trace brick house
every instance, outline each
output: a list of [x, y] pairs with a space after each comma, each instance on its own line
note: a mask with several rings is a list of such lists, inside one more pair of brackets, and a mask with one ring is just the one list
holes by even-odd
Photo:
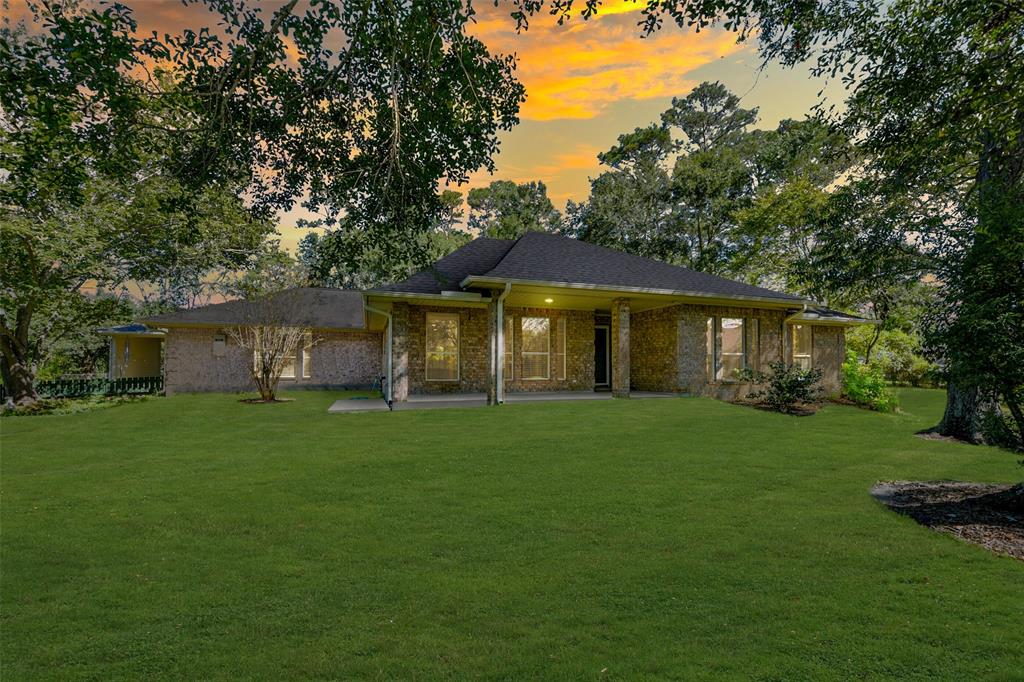
[[[406, 280], [363, 292], [317, 289], [294, 290], [291, 323], [312, 328], [318, 339], [308, 348], [298, 349], [283, 384], [322, 386], [369, 385], [379, 376], [387, 376], [388, 398], [401, 402], [416, 394], [486, 393], [490, 402], [503, 402], [506, 393], [607, 390], [624, 397], [632, 390], [687, 393], [733, 399], [752, 389], [739, 379], [739, 370], [764, 368], [776, 359], [822, 370], [825, 390], [837, 393], [845, 350], [844, 328], [869, 321], [824, 308], [808, 300], [547, 233], [530, 232], [516, 240], [478, 238]], [[165, 329], [165, 384], [168, 392], [248, 389], [246, 358], [224, 337], [223, 327], [239, 323], [231, 314], [238, 301], [150, 318], [146, 324]]]

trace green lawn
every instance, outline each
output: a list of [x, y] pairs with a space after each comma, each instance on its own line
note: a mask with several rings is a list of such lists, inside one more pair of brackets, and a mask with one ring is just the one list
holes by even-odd
[[937, 391], [903, 390], [904, 414], [893, 416], [830, 405], [813, 417], [793, 418], [702, 399], [609, 401], [512, 405], [501, 408], [330, 415], [325, 410], [339, 394], [297, 392], [290, 403], [250, 406], [229, 395], [178, 396], [71, 416], [2, 419], [2, 678], [6, 680], [66, 678], [491, 678], [1021, 679], [1024, 674], [1024, 564], [924, 529], [876, 504], [867, 493], [877, 479], [958, 479], [1011, 482], [1024, 477], [1016, 456], [1000, 450], [919, 439], [912, 432], [937, 421], [944, 396]]

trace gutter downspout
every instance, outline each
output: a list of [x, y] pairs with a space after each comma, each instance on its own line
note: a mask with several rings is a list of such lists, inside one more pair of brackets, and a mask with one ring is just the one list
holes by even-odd
[[511, 290], [511, 283], [507, 282], [504, 290], [497, 299], [496, 318], [497, 316], [496, 334], [497, 338], [495, 364], [496, 362], [496, 399], [498, 405], [503, 404], [504, 400], [504, 380], [503, 376], [505, 349], [504, 326], [504, 301]]
[[801, 310], [793, 313], [784, 318], [782, 326], [782, 339], [781, 350], [782, 354], [781, 361], [785, 364], [787, 355], [786, 351], [789, 337], [787, 333], [789, 322], [807, 311], [808, 304], [804, 303]]
[[393, 409], [392, 394], [392, 383], [393, 379], [392, 360], [393, 351], [392, 326], [392, 315], [390, 312], [375, 308], [363, 302], [366, 310], [385, 316], [387, 320], [385, 339], [385, 343], [386, 351], [385, 360], [387, 384], [384, 397], [389, 409]]

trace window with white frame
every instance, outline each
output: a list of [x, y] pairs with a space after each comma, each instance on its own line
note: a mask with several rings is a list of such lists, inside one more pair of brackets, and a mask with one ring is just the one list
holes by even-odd
[[757, 318], [708, 317], [705, 322], [706, 332], [706, 371], [709, 381], [734, 381], [739, 379], [742, 371], [747, 368], [756, 368], [759, 349], [759, 327]]
[[717, 360], [716, 359], [717, 349], [715, 325], [715, 317], [710, 317], [706, 319], [706, 376], [708, 381], [715, 381]]
[[426, 349], [425, 378], [429, 381], [459, 381], [459, 317], [457, 313], [427, 313], [426, 322]]
[[522, 371], [522, 378], [526, 380], [541, 380], [550, 378], [550, 319], [545, 317], [522, 317], [521, 322]]
[[506, 382], [512, 381], [514, 377], [514, 320], [511, 315], [504, 318], [504, 362], [503, 377]]
[[302, 351], [302, 378], [311, 378], [312, 374], [312, 351], [313, 343], [312, 334], [306, 334], [304, 339]]
[[745, 331], [743, 318], [724, 318], [720, 319], [720, 358], [717, 379], [722, 380], [728, 380], [735, 379], [740, 371], [745, 368]]
[[[292, 354], [284, 355], [282, 359], [282, 370], [280, 378], [287, 379], [294, 379], [296, 376], [296, 354], [293, 350]], [[254, 351], [253, 356], [254, 369], [257, 373], [261, 372], [261, 359], [259, 351]]]
[[811, 369], [812, 365], [812, 330], [810, 325], [797, 324], [791, 326], [793, 364], [805, 370]]
[[566, 317], [559, 317], [557, 320], [557, 328], [554, 359], [555, 376], [559, 380], [566, 380]]

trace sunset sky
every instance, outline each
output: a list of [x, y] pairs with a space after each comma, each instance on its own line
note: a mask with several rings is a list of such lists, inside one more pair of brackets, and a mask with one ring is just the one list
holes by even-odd
[[[562, 27], [545, 14], [532, 19], [528, 32], [517, 34], [507, 6], [496, 8], [488, 1], [476, 2], [478, 17], [472, 32], [494, 52], [517, 55], [518, 75], [528, 94], [521, 111], [521, 124], [502, 136], [495, 175], [477, 172], [468, 186], [451, 188], [463, 192], [496, 179], [545, 181], [552, 200], [560, 211], [568, 199], [583, 200], [588, 195], [589, 179], [601, 171], [595, 155], [613, 145], [618, 135], [657, 120], [674, 96], [683, 96], [702, 80], [719, 81], [741, 97], [744, 106], [760, 108], [759, 127], [774, 127], [781, 118], [802, 118], [816, 101], [821, 82], [810, 77], [806, 69], [786, 70], [773, 65], [761, 71], [754, 44], [736, 45], [733, 34], [718, 29], [697, 34], [668, 26], [653, 37], [643, 38], [637, 26], [643, 1], [606, 0], [598, 16], [586, 22], [577, 17]], [[142, 31], [176, 32], [185, 26], [198, 26], [210, 16], [201, 5], [183, 6], [180, 0], [121, 0], [133, 8]], [[302, 232], [290, 227], [304, 212], [299, 209], [282, 216], [281, 229], [284, 246], [291, 248]], [[281, 3], [275, 1], [263, 3], [268, 12]], [[13, 0], [11, 11], [19, 15], [18, 0]], [[834, 87], [828, 91], [834, 96], [842, 93]]]

